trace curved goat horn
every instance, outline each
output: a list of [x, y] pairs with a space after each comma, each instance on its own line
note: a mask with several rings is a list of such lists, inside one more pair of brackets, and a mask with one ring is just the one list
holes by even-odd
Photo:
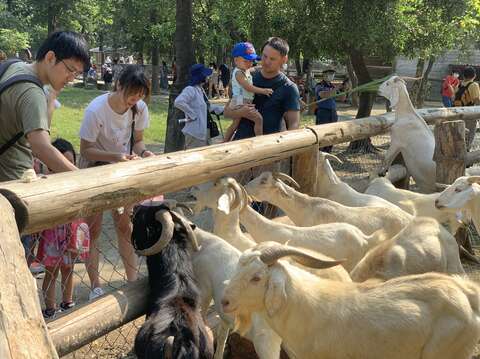
[[343, 161], [341, 159], [334, 155], [330, 153], [324, 153], [325, 158], [330, 160], [334, 160], [341, 164], [343, 164]]
[[177, 203], [175, 207], [177, 208], [181, 208], [185, 210], [187, 214], [193, 215], [194, 213], [191, 207], [184, 203]]
[[227, 185], [230, 188], [234, 191], [234, 199], [231, 205], [231, 210], [233, 210], [240, 207], [241, 210], [244, 206], [246, 201], [246, 197], [244, 197], [244, 191], [242, 191], [243, 186], [239, 185], [239, 183], [234, 179], [230, 177], [226, 179]]
[[194, 251], [199, 251], [200, 247], [196, 238], [196, 236], [192, 228], [192, 223], [188, 221], [182, 216], [179, 214], [175, 212], [171, 212], [171, 215], [173, 219], [176, 223], [178, 223], [185, 229], [187, 237], [191, 242], [193, 247]]
[[174, 225], [171, 213], [167, 209], [163, 209], [156, 212], [155, 217], [156, 220], [161, 223], [162, 227], [162, 232], [160, 237], [157, 242], [150, 247], [142, 250], [136, 250], [137, 255], [150, 256], [154, 255], [162, 251], [166, 247], [173, 236], [174, 230]]
[[469, 184], [478, 183], [480, 182], [480, 176], [469, 176], [467, 180]]
[[278, 245], [265, 248], [261, 252], [260, 258], [265, 264], [270, 265], [276, 263], [278, 259], [288, 256], [290, 256], [298, 263], [311, 268], [320, 269], [329, 268], [341, 264], [344, 260], [323, 260], [301, 250], [295, 248], [284, 246]]
[[300, 185], [291, 177], [284, 173], [278, 172], [273, 172], [272, 175], [274, 179], [277, 179], [285, 181], [286, 183], [290, 183], [295, 189], [300, 189]]

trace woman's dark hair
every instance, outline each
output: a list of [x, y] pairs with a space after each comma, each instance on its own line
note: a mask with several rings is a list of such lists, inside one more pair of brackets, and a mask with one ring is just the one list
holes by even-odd
[[463, 75], [464, 79], [470, 79], [475, 77], [476, 73], [475, 69], [473, 67], [469, 66], [467, 67], [465, 67], [463, 71]]
[[267, 45], [278, 51], [282, 56], [287, 56], [289, 51], [289, 46], [287, 42], [287, 41], [278, 37], [271, 37], [264, 43], [261, 49], [262, 53], [264, 51], [263, 50]]
[[68, 141], [62, 138], [56, 138], [52, 143], [52, 144], [57, 150], [63, 154], [70, 151], [73, 154], [74, 164], [76, 164], [76, 153], [74, 148], [72, 144]]
[[126, 65], [120, 75], [114, 86], [114, 91], [117, 91], [120, 85], [126, 96], [133, 94], [142, 93], [147, 101], [150, 95], [150, 82], [146, 76], [144, 72], [142, 67], [138, 65]]
[[[150, 95], [150, 82], [146, 76], [144, 72], [142, 67], [138, 65], [126, 65], [120, 75], [120, 76], [114, 85], [114, 91], [117, 91], [119, 86], [121, 87], [124, 92], [124, 95], [127, 96], [134, 94], [142, 93], [146, 102], [148, 102]], [[134, 116], [137, 114], [138, 110], [136, 105], [132, 106], [132, 111]]]
[[217, 66], [216, 63], [212, 62], [209, 64], [209, 67], [213, 67], [213, 69], [217, 70]]
[[89, 68], [90, 62], [88, 48], [86, 41], [83, 36], [75, 32], [67, 31], [60, 31], [52, 34], [43, 42], [36, 54], [36, 61], [42, 61], [49, 51], [53, 51], [55, 54], [57, 62], [66, 59], [74, 59], [80, 61], [84, 64], [84, 68]]

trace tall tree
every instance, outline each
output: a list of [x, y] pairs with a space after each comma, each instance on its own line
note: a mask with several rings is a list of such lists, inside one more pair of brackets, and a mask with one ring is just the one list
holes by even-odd
[[181, 112], [174, 107], [174, 102], [177, 96], [183, 89], [187, 85], [189, 73], [189, 69], [195, 60], [192, 37], [192, 0], [176, 0], [176, 19], [175, 42], [176, 66], [177, 75], [176, 80], [170, 91], [169, 102], [166, 137], [165, 144], [165, 152], [173, 152], [184, 148], [184, 138], [178, 120], [180, 118]]

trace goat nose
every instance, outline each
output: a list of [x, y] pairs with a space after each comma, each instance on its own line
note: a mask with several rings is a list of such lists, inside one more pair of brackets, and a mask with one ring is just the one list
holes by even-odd
[[221, 303], [223, 307], [226, 307], [230, 304], [228, 299], [222, 299]]

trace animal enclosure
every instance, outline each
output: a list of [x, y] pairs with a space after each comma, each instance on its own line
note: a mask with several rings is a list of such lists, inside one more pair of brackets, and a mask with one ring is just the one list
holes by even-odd
[[[241, 172], [240, 177], [249, 175], [246, 170], [291, 158], [293, 176], [302, 187], [302, 191], [312, 194], [316, 178], [318, 148], [334, 144], [334, 152], [343, 160], [343, 164], [332, 164], [338, 175], [345, 181], [360, 188], [371, 170], [379, 166], [383, 158], [383, 151], [364, 154], [348, 150], [348, 142], [371, 137], [373, 145], [384, 151], [389, 143], [388, 130], [394, 119], [393, 114], [380, 116], [313, 127], [182, 152], [167, 154], [129, 164], [117, 164], [50, 176], [30, 183], [13, 182], [2, 184], [3, 188], [8, 189], [26, 203], [28, 221], [22, 233], [32, 233], [97, 212], [116, 208], [163, 193], [180, 201], [188, 199], [188, 194], [182, 189], [229, 174]], [[27, 354], [43, 353], [40, 357], [54, 357], [53, 345], [59, 356], [82, 358], [91, 355], [106, 358], [118, 357], [129, 353], [136, 332], [140, 325], [137, 319], [143, 315], [145, 307], [144, 294], [146, 287], [145, 280], [125, 286], [119, 259], [115, 254], [115, 243], [108, 223], [103, 233], [101, 277], [111, 290], [109, 294], [92, 303], [88, 303], [47, 323], [48, 333], [40, 327], [35, 328], [39, 332], [44, 332], [42, 341], [31, 341], [31, 323], [42, 318], [27, 318], [18, 321], [16, 329], [17, 345], [32, 351]], [[0, 232], [10, 239], [0, 244], [4, 258], [16, 258], [11, 253], [19, 256], [20, 245], [13, 221], [10, 214], [0, 217]], [[478, 117], [477, 108], [442, 110], [435, 109], [419, 111], [429, 123], [446, 119], [465, 119]], [[17, 306], [11, 305], [0, 317], [6, 318], [6, 332], [0, 332], [0, 343], [10, 341], [9, 323], [16, 315]], [[84, 271], [76, 269], [76, 273], [80, 302], [85, 301], [88, 286]], [[13, 303], [21, 298], [18, 292], [13, 291], [10, 297], [0, 299], [0, 305], [5, 300]], [[13, 263], [5, 259], [3, 273], [12, 273]], [[37, 291], [28, 280], [25, 289], [30, 294]], [[2, 358], [16, 357], [12, 347], [11, 352], [1, 353]], [[27, 305], [30, 311], [38, 310], [38, 304], [32, 303]], [[0, 208], [8, 214], [8, 204], [2, 202]], [[141, 262], [139, 269], [141, 274], [145, 275], [145, 265]], [[199, 219], [208, 229], [209, 224], [203, 219]], [[94, 341], [103, 336], [101, 343]], [[480, 146], [474, 142], [474, 150]], [[71, 203], [66, 209], [64, 203]]]

